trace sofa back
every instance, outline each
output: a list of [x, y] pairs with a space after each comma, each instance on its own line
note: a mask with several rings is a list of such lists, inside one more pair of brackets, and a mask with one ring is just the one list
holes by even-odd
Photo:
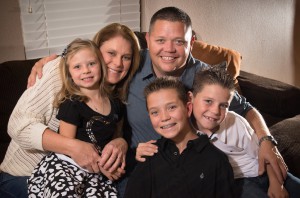
[[13, 109], [21, 95], [26, 88], [27, 82], [28, 77], [32, 67], [37, 60], [38, 59], [32, 60], [8, 61], [0, 64], [0, 94], [1, 92], [0, 101], [0, 158], [0, 162], [2, 162], [8, 145], [10, 141], [10, 137], [7, 133], [7, 124], [11, 113], [12, 113]]

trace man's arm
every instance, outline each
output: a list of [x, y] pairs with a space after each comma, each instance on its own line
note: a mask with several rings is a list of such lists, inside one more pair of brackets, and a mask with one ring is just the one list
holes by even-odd
[[[287, 175], [287, 167], [283, 159], [276, 146], [271, 143], [273, 142], [267, 141], [263, 141], [260, 146], [259, 153], [259, 174], [261, 175], [266, 171], [265, 166], [268, 162], [269, 163], [274, 171], [278, 180], [282, 185]], [[259, 139], [270, 134], [269, 130], [261, 114], [254, 108], [253, 108], [247, 112], [245, 117], [246, 119], [254, 130]]]

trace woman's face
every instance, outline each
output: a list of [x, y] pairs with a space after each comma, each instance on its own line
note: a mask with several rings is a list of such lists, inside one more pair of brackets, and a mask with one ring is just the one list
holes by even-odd
[[118, 35], [102, 43], [100, 50], [102, 54], [104, 61], [106, 64], [108, 68], [107, 69], [107, 81], [111, 84], [116, 84], [122, 80], [127, 74], [130, 68], [132, 61], [133, 55], [131, 43], [127, 40], [122, 37], [123, 36]]

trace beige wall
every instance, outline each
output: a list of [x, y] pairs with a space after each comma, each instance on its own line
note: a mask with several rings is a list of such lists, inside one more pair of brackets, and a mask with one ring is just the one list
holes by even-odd
[[[150, 19], [153, 13], [164, 6], [175, 6], [187, 11], [192, 20], [194, 30], [200, 35], [201, 39], [208, 43], [234, 49], [240, 52], [243, 57], [242, 66], [242, 70], [279, 80], [291, 84], [296, 85], [296, 76], [300, 75], [296, 73], [293, 63], [293, 43], [294, 5], [295, 1], [291, 0], [253, 0], [249, 1], [233, 0], [173, 0], [141, 0], [141, 11], [143, 15], [141, 20], [142, 24], [142, 31], [147, 31]], [[299, 81], [297, 86], [300, 86]]]
[[21, 60], [25, 59], [25, 55], [21, 27], [20, 14], [20, 10], [18, 0], [1, 0], [0, 3], [0, 25], [1, 29], [0, 34], [0, 63], [5, 61], [12, 60]]
[[293, 44], [294, 50], [293, 49], [294, 55], [294, 66], [295, 70], [294, 72], [295, 86], [296, 84], [299, 88], [300, 86], [300, 0], [297, 0], [296, 7], [295, 17], [294, 26], [294, 46]]
[[[243, 55], [242, 70], [279, 80], [291, 84], [296, 85], [300, 87], [300, 74], [294, 65], [293, 56], [293, 32], [295, 0], [253, 0], [249, 1], [233, 0], [164, 0], [141, 0], [142, 24], [142, 31], [147, 31], [150, 18], [155, 11], [164, 6], [176, 6], [183, 9], [188, 12], [192, 19], [194, 29], [200, 36], [202, 40], [214, 45], [218, 45], [237, 50]], [[25, 58], [24, 51], [23, 40], [21, 30], [20, 13], [18, 0], [2, 0], [0, 3], [0, 24], [1, 28], [0, 35], [0, 62]]]

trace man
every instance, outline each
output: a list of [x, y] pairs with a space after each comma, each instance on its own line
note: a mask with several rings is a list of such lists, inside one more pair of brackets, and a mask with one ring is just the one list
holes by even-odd
[[[191, 90], [196, 71], [207, 65], [195, 59], [191, 55], [191, 50], [194, 40], [192, 33], [192, 27], [190, 17], [183, 11], [174, 7], [167, 7], [159, 10], [152, 17], [150, 23], [149, 31], [146, 36], [148, 46], [149, 50], [142, 51], [142, 62], [139, 70], [134, 77], [130, 86], [128, 98], [127, 112], [128, 122], [131, 129], [129, 140], [131, 149], [135, 149], [138, 143], [158, 139], [159, 135], [154, 130], [151, 126], [151, 123], [146, 111], [145, 99], [142, 93], [145, 87], [157, 77], [166, 76], [176, 76]], [[260, 139], [270, 134], [268, 129], [262, 117], [257, 110], [250, 105], [243, 97], [236, 93], [231, 104], [230, 109], [245, 117], [254, 129]], [[264, 163], [271, 163], [279, 180], [282, 184], [286, 174], [286, 167], [282, 159], [275, 146], [271, 141], [263, 141], [260, 150], [260, 168], [259, 173], [261, 174], [265, 171]], [[125, 134], [129, 135], [126, 130]], [[155, 146], [151, 148], [157, 149]]]
[[[135, 150], [138, 143], [145, 142], [158, 139], [160, 136], [154, 131], [147, 113], [145, 101], [143, 94], [144, 88], [157, 77], [164, 76], [174, 76], [179, 78], [188, 88], [192, 87], [195, 73], [200, 69], [207, 66], [206, 64], [193, 58], [191, 54], [191, 48], [194, 42], [194, 38], [192, 34], [192, 26], [190, 17], [183, 11], [175, 7], [166, 7], [157, 11], [152, 17], [150, 23], [149, 31], [146, 36], [146, 38], [149, 50], [142, 51], [141, 55], [142, 57], [140, 68], [134, 77], [130, 85], [127, 108], [128, 129], [124, 131], [127, 140], [130, 145], [127, 167], [127, 174], [134, 167], [134, 163]], [[230, 109], [245, 117], [255, 131], [259, 139], [266, 140], [271, 140], [270, 133], [260, 113], [247, 102], [245, 98], [235, 93]], [[270, 163], [272, 166], [280, 183], [283, 183], [287, 173], [286, 166], [282, 158], [275, 145], [270, 141], [262, 141], [259, 156], [259, 175], [265, 171], [265, 163]], [[29, 86], [34, 79], [37, 71], [40, 77], [42, 72], [40, 66], [46, 60], [42, 59], [34, 68], [29, 80]], [[124, 190], [126, 180], [124, 180], [120, 186], [121, 195]], [[152, 149], [154, 150], [157, 148], [153, 146]]]

